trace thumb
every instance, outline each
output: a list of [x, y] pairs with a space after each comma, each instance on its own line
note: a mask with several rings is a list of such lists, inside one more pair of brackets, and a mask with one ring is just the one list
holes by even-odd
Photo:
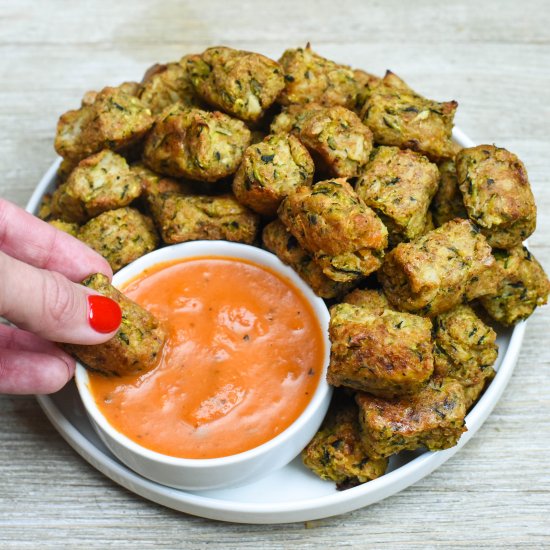
[[35, 268], [0, 252], [0, 275], [2, 282], [0, 290], [0, 314], [19, 327], [38, 335], [45, 339], [58, 342], [90, 345], [102, 343], [114, 336], [121, 322], [121, 310], [117, 303], [81, 285], [74, 283], [59, 273]]

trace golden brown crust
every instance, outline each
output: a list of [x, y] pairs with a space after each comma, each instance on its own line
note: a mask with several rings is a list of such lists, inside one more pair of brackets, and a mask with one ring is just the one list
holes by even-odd
[[450, 379], [432, 379], [428, 385], [415, 395], [391, 400], [386, 400], [361, 392], [356, 394], [356, 401], [359, 407], [363, 444], [370, 457], [386, 457], [404, 450], [414, 450], [423, 446], [433, 451], [445, 449], [456, 445], [461, 435], [466, 429], [464, 422], [466, 411], [464, 391], [462, 385], [457, 381]]
[[352, 286], [348, 283], [343, 283], [335, 281], [326, 276], [319, 265], [313, 260], [312, 256], [303, 249], [294, 236], [290, 233], [279, 219], [277, 219], [265, 226], [262, 235], [264, 246], [270, 251], [276, 255], [285, 263], [291, 266], [300, 276], [313, 290], [317, 295], [325, 299], [336, 298], [346, 292]]
[[390, 145], [414, 150], [424, 154], [434, 161], [454, 157], [455, 150], [452, 141], [452, 131], [454, 115], [458, 104], [454, 101], [440, 103], [423, 97], [416, 93], [396, 75], [388, 71], [382, 80], [371, 91], [362, 111], [362, 121], [373, 131], [375, 143], [382, 145]]
[[378, 214], [388, 229], [390, 245], [394, 245], [404, 240], [410, 240], [424, 234], [428, 220], [428, 208], [437, 189], [439, 174], [437, 167], [424, 156], [409, 150], [402, 150], [396, 147], [381, 146], [374, 151], [369, 162], [357, 182], [355, 189], [361, 199]]
[[84, 280], [82, 284], [99, 292], [117, 302], [122, 309], [122, 321], [119, 329], [115, 336], [103, 344], [89, 346], [73, 344], [64, 344], [63, 348], [74, 356], [87, 367], [107, 375], [124, 375], [145, 372], [155, 367], [160, 357], [166, 336], [165, 332], [155, 317], [136, 303], [130, 300], [110, 284], [108, 278], [101, 274], [95, 274]]
[[242, 120], [253, 122], [259, 120], [273, 103], [285, 85], [282, 68], [278, 63], [260, 54], [220, 46], [207, 49], [202, 55], [187, 56], [186, 65], [192, 83], [198, 95], [212, 106], [238, 118]]
[[432, 341], [431, 336], [432, 324], [429, 319], [406, 313], [397, 312], [387, 308], [381, 310], [344, 303], [332, 306], [329, 330], [331, 345], [331, 357], [327, 377], [328, 382], [333, 385], [349, 387], [383, 397], [390, 397], [413, 394], [421, 389], [433, 373]]
[[56, 173], [56, 185], [57, 187], [66, 181], [70, 174], [75, 169], [78, 164], [78, 161], [74, 161], [67, 159], [63, 159]]
[[233, 195], [229, 194], [214, 196], [185, 194], [181, 193], [168, 192], [154, 195], [149, 197], [148, 202], [155, 222], [163, 240], [167, 244], [171, 244], [195, 240], [216, 240], [220, 239], [251, 244], [255, 240], [259, 227], [259, 217], [237, 201]]
[[390, 305], [382, 290], [378, 289], [374, 290], [366, 289], [354, 289], [343, 298], [342, 302], [345, 303], [365, 308], [374, 313], [381, 315], [385, 309], [390, 309]]
[[126, 207], [105, 212], [90, 220], [81, 227], [78, 238], [95, 250], [107, 260], [114, 272], [147, 253], [152, 251], [158, 246], [158, 237], [154, 228], [152, 220], [133, 208]]
[[371, 460], [362, 445], [358, 419], [358, 409], [352, 398], [348, 398], [344, 401], [337, 403], [333, 400], [322, 426], [311, 441], [302, 452], [303, 464], [321, 478], [335, 481], [339, 489], [352, 487], [375, 479], [383, 475], [387, 468], [387, 459], [381, 459]]
[[315, 103], [309, 103], [307, 104], [293, 104], [286, 106], [284, 106], [280, 113], [275, 116], [270, 125], [270, 131], [272, 134], [283, 133], [293, 133], [298, 136], [305, 121], [317, 111], [324, 109], [322, 105]]
[[[131, 81], [127, 81], [117, 86], [109, 87], [113, 90], [119, 91], [131, 96], [138, 97], [138, 99], [140, 95], [142, 90], [142, 85], [139, 83]], [[91, 90], [84, 94], [81, 102], [81, 106], [91, 106], [96, 100], [98, 96], [99, 92]]]
[[69, 222], [83, 223], [105, 211], [123, 207], [127, 205], [140, 195], [142, 190], [140, 180], [131, 172], [125, 159], [121, 156], [109, 150], [104, 150], [81, 161], [71, 173], [66, 182], [56, 189], [52, 197], [51, 210], [53, 216]]
[[494, 259], [485, 238], [469, 220], [455, 219], [409, 243], [402, 243], [387, 254], [378, 275], [379, 279], [390, 302], [399, 309], [427, 315], [431, 317], [449, 310], [461, 303], [494, 291], [495, 282], [483, 277], [494, 264]]
[[165, 64], [158, 64], [154, 65], [147, 70], [142, 81], [142, 90], [139, 97], [144, 105], [149, 108], [154, 115], [158, 115], [166, 108], [176, 103], [180, 103], [189, 107], [200, 107], [203, 105], [196, 95], [194, 88], [192, 84], [187, 66], [187, 55], [179, 62], [173, 62]]
[[550, 282], [541, 265], [525, 246], [520, 245], [508, 250], [493, 250], [496, 261], [495, 267], [490, 274], [497, 289], [491, 294], [480, 298], [480, 303], [493, 319], [506, 326], [511, 326], [530, 316], [537, 307], [547, 303], [550, 287]]
[[435, 335], [434, 357], [435, 375], [439, 377], [450, 377], [456, 379], [465, 386], [477, 385], [486, 379], [494, 377], [494, 371], [492, 367], [497, 358], [498, 350], [495, 331], [484, 323], [475, 313], [473, 309], [466, 305], [460, 305], [434, 319]]
[[355, 69], [353, 72], [357, 85], [358, 90], [353, 110], [359, 115], [360, 115], [367, 100], [370, 95], [372, 90], [380, 83], [381, 79], [380, 77], [376, 76], [359, 69]]
[[375, 271], [379, 268], [384, 249], [387, 245], [387, 233], [386, 229], [375, 213], [360, 200], [350, 185], [343, 179], [318, 182], [311, 188], [301, 187], [283, 200], [278, 212], [281, 220], [306, 251], [310, 253], [328, 277], [338, 282], [352, 282]]
[[49, 224], [54, 227], [69, 234], [74, 237], [79, 237], [80, 226], [76, 223], [66, 222], [62, 220], [58, 219], [53, 219], [48, 221]]
[[52, 196], [49, 192], [43, 195], [40, 205], [39, 205], [37, 217], [42, 220], [47, 221], [51, 218], [52, 214], [51, 209]]
[[315, 167], [307, 150], [295, 136], [286, 134], [268, 135], [263, 141], [247, 148], [233, 182], [233, 192], [239, 201], [258, 213], [268, 216], [275, 216], [282, 200], [299, 186], [311, 186]]
[[179, 103], [162, 111], [145, 143], [143, 161], [150, 168], [159, 173], [174, 177], [183, 177], [201, 181], [213, 182], [235, 173], [241, 161], [245, 149], [249, 146], [251, 137], [250, 132], [243, 122], [232, 118], [220, 112], [209, 112], [198, 109], [187, 108]]
[[319, 103], [326, 106], [341, 105], [348, 108], [354, 107], [359, 89], [353, 70], [347, 66], [338, 64], [322, 57], [314, 52], [308, 44], [305, 48], [289, 49], [285, 51], [279, 62], [283, 67], [285, 83], [285, 87], [277, 100], [284, 105], [294, 104]]
[[516, 156], [505, 149], [489, 145], [480, 145], [476, 147], [464, 149], [457, 154], [456, 162], [459, 185], [469, 217], [478, 224], [492, 247], [507, 249], [519, 245], [536, 229], [536, 206], [524, 165]]
[[130, 168], [131, 172], [139, 178], [142, 188], [142, 196], [147, 200], [153, 196], [162, 193], [170, 192], [187, 193], [191, 193], [191, 184], [187, 182], [166, 177], [151, 170], [139, 162], [133, 164]]
[[334, 177], [354, 177], [358, 175], [369, 159], [372, 148], [372, 133], [361, 121], [355, 113], [341, 106], [335, 106], [309, 111], [309, 115], [304, 120], [298, 133], [300, 139], [312, 154], [318, 170]]
[[59, 155], [73, 161], [78, 161], [104, 149], [121, 150], [141, 140], [151, 127], [154, 121], [150, 111], [143, 104], [139, 99], [119, 89], [107, 87], [97, 94], [92, 104], [84, 106], [77, 110], [69, 111], [61, 116], [58, 123], [55, 141], [55, 148]]

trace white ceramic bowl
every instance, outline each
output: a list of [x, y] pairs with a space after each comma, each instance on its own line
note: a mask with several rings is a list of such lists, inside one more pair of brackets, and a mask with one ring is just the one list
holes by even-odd
[[116, 430], [100, 411], [90, 390], [88, 372], [82, 365], [78, 364], [75, 376], [77, 387], [91, 422], [100, 437], [111, 451], [126, 465], [146, 478], [171, 487], [190, 490], [204, 490], [236, 485], [252, 481], [286, 465], [297, 456], [317, 431], [327, 411], [332, 391], [326, 381], [326, 370], [328, 366], [330, 345], [328, 337], [329, 312], [322, 299], [318, 298], [293, 270], [284, 264], [274, 255], [256, 247], [223, 241], [195, 241], [162, 248], [140, 258], [117, 273], [113, 279], [113, 285], [119, 286], [139, 274], [145, 269], [161, 262], [200, 256], [217, 256], [248, 260], [258, 265], [266, 267], [286, 279], [303, 294], [312, 307], [319, 321], [324, 337], [324, 357], [323, 372], [313, 397], [301, 415], [284, 431], [269, 441], [253, 449], [227, 457], [208, 459], [186, 459], [167, 456], [143, 447]]

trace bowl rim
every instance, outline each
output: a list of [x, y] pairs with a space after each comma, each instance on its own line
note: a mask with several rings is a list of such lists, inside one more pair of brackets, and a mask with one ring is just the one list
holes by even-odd
[[193, 469], [209, 469], [232, 465], [258, 458], [274, 451], [280, 446], [288, 442], [303, 429], [322, 408], [323, 404], [332, 393], [333, 389], [326, 380], [330, 349], [330, 343], [328, 335], [329, 312], [326, 305], [300, 277], [295, 271], [270, 252], [251, 245], [220, 240], [199, 240], [170, 245], [153, 251], [139, 258], [116, 273], [112, 282], [115, 287], [127, 282], [148, 268], [160, 263], [204, 257], [214, 257], [246, 261], [261, 267], [266, 267], [281, 279], [300, 292], [312, 309], [322, 332], [324, 349], [322, 371], [314, 393], [307, 405], [296, 419], [280, 433], [262, 444], [242, 452], [222, 457], [201, 459], [176, 457], [155, 451], [139, 444], [112, 426], [100, 410], [90, 389], [88, 371], [78, 360], [75, 372], [75, 380], [78, 391], [86, 410], [98, 427], [120, 445], [143, 458], [166, 465], [177, 466]]

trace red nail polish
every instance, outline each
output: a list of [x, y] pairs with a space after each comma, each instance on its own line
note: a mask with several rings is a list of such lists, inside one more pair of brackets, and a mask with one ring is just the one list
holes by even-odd
[[122, 321], [122, 314], [120, 306], [116, 302], [111, 299], [101, 295], [89, 295], [87, 299], [88, 301], [88, 321], [90, 325], [96, 332], [103, 333], [108, 333], [117, 329]]

